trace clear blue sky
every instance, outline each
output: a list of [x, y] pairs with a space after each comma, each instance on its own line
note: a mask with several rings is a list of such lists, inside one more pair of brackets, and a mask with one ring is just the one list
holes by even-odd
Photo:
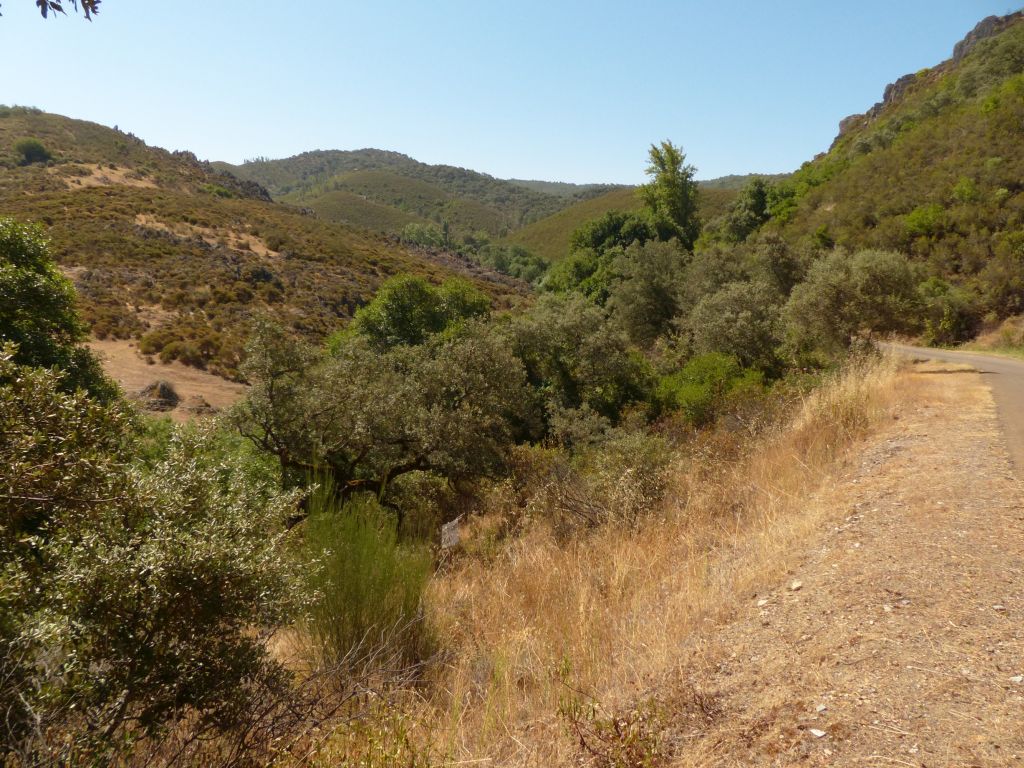
[[73, 14], [43, 21], [31, 0], [2, 0], [0, 24], [0, 103], [27, 105], [132, 131], [151, 144], [234, 162], [256, 156], [284, 157], [311, 149], [375, 147], [400, 151], [426, 162], [459, 165], [503, 177], [635, 183], [642, 180], [648, 144], [667, 138], [682, 146], [702, 179], [732, 173], [789, 171], [829, 146], [842, 116], [863, 110], [879, 99], [886, 82], [949, 57], [953, 44], [986, 15], [1007, 13], [1020, 6], [1009, 0], [782, 0], [750, 2], [693, 0], [517, 0], [383, 0], [302, 2], [247, 0], [103, 0], [101, 13], [92, 24]]

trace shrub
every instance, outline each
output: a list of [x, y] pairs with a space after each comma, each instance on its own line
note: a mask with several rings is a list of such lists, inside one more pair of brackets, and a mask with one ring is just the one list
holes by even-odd
[[366, 338], [375, 346], [382, 349], [403, 345], [421, 345], [430, 337], [464, 320], [484, 315], [489, 311], [490, 303], [488, 298], [466, 281], [452, 278], [436, 288], [420, 277], [409, 275], [400, 275], [383, 282], [371, 302], [357, 311], [351, 326], [353, 332]]
[[75, 311], [75, 296], [73, 287], [58, 271], [49, 254], [49, 246], [38, 227], [19, 223], [12, 219], [0, 218], [0, 317], [0, 343], [9, 342], [16, 345], [15, 359], [19, 364], [43, 367], [58, 367], [67, 374], [59, 380], [66, 389], [85, 388], [98, 397], [113, 398], [117, 387], [105, 378], [97, 360], [81, 343], [85, 337], [85, 331]]
[[776, 351], [781, 341], [780, 326], [780, 313], [781, 297], [774, 289], [764, 284], [745, 282], [736, 282], [727, 285], [717, 292], [701, 299], [693, 309], [685, 324], [696, 353], [720, 352], [737, 359], [742, 366], [752, 366], [767, 371], [776, 369], [779, 363]]
[[806, 280], [794, 288], [783, 314], [789, 343], [795, 352], [800, 353], [816, 350], [832, 353], [848, 349], [854, 335], [862, 333], [887, 332], [913, 332], [919, 328], [921, 297], [917, 290], [918, 280], [917, 271], [903, 255], [892, 252], [869, 250], [850, 255], [842, 251], [835, 251], [811, 265]]
[[279, 626], [302, 593], [280, 545], [281, 520], [295, 502], [223, 455], [209, 451], [209, 437], [199, 432], [178, 432], [149, 467], [130, 465], [136, 450], [131, 420], [120, 405], [104, 405], [80, 393], [62, 393], [59, 372], [16, 366], [9, 346], [0, 355], [0, 497], [6, 513], [0, 518], [0, 702], [0, 756], [17, 756], [26, 764], [119, 764], [140, 740], [159, 740], [177, 727], [205, 736], [247, 730], [254, 707], [288, 695], [290, 677], [267, 653], [264, 634]]
[[52, 159], [52, 155], [44, 146], [41, 142], [33, 138], [27, 138], [19, 141], [14, 145], [14, 149], [20, 156], [19, 165], [28, 165], [36, 163], [45, 163]]
[[757, 371], [743, 368], [735, 357], [718, 352], [712, 352], [695, 357], [676, 373], [662, 377], [658, 384], [656, 395], [657, 400], [663, 410], [676, 410], [682, 412], [693, 426], [702, 426], [711, 423], [731, 392], [738, 389], [760, 388], [764, 377]]
[[432, 571], [432, 557], [427, 546], [399, 545], [393, 517], [370, 496], [360, 496], [342, 505], [336, 501], [336, 491], [325, 477], [310, 496], [310, 514], [304, 532], [306, 553], [310, 563], [311, 586], [316, 596], [307, 620], [308, 629], [321, 663], [328, 668], [349, 668], [363, 672], [367, 666], [391, 667], [414, 663], [425, 658], [429, 650], [429, 638], [421, 613], [421, 596]]

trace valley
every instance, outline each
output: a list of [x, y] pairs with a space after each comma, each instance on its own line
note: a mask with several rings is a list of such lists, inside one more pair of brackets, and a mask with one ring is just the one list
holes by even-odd
[[[10, 92], [146, 125], [172, 152], [120, 128], [28, 106], [0, 105], [0, 763], [4, 768], [533, 767], [656, 768], [711, 766], [1003, 766], [1024, 761], [1019, 712], [1024, 696], [1024, 573], [1024, 10], [969, 21], [954, 3], [911, 6], [809, 7], [793, 18], [759, 5], [739, 20], [718, 7], [663, 4], [642, 26], [631, 8], [474, 8], [472, 14], [399, 2], [398, 23], [375, 6], [290, 9], [207, 7], [198, 25], [188, 5], [111, 7], [99, 0], [4, 4], [0, 65], [21, 73], [44, 55], [91, 68], [77, 91], [40, 66], [32, 92], [16, 77]], [[809, 131], [838, 108], [854, 111], [815, 155]], [[508, 178], [453, 164], [470, 158]], [[643, 137], [664, 127], [688, 142]]]

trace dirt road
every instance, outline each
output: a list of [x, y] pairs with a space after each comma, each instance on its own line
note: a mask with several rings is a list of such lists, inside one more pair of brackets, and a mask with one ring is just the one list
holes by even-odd
[[977, 364], [987, 373], [966, 372], [959, 366], [934, 365], [909, 377], [910, 394], [892, 420], [837, 477], [825, 484], [810, 507], [820, 518], [819, 530], [786, 580], [755, 594], [731, 621], [693, 643], [681, 661], [680, 675], [708, 715], [700, 728], [681, 724], [674, 736], [675, 766], [995, 766], [1024, 765], [1024, 484], [1013, 469], [988, 383], [993, 385], [1004, 421], [1014, 418], [1013, 389], [1022, 368], [1018, 362], [928, 351], [928, 355]]
[[890, 350], [909, 357], [939, 360], [968, 365], [978, 370], [992, 391], [1011, 456], [1018, 471], [1024, 476], [1024, 360], [1020, 360], [974, 352], [933, 349], [894, 344], [884, 345]]

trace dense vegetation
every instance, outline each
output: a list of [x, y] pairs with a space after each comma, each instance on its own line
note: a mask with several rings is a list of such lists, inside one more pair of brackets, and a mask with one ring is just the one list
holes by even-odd
[[1024, 133], [1024, 29], [1019, 13], [983, 24], [989, 35], [973, 35], [948, 62], [900, 79], [868, 114], [849, 117], [829, 152], [807, 163], [787, 179], [766, 185], [761, 202], [747, 196], [744, 210], [735, 210], [713, 226], [716, 240], [739, 241], [759, 227], [781, 234], [788, 242], [852, 250], [864, 248], [895, 250], [910, 256], [934, 281], [928, 291], [944, 296], [946, 317], [928, 319], [944, 327], [929, 334], [935, 341], [962, 341], [974, 334], [983, 320], [992, 323], [1023, 310], [1020, 287], [1024, 278], [1024, 186], [1024, 158], [1020, 150]]

